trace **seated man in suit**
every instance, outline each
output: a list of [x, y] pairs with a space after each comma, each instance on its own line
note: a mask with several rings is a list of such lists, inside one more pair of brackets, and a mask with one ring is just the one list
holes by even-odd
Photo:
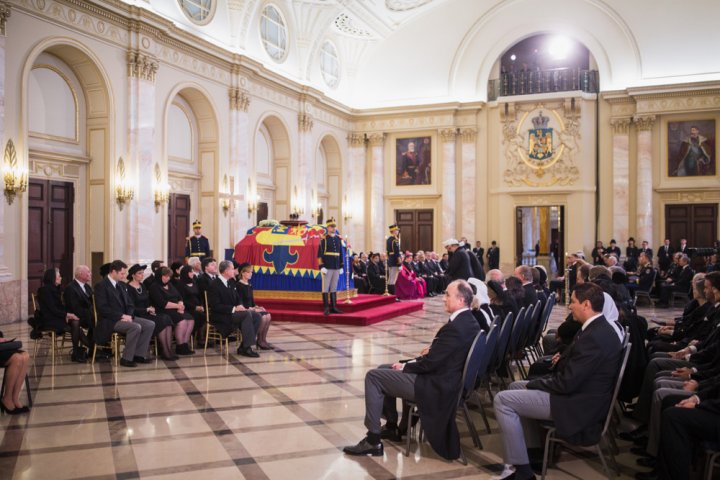
[[679, 292], [689, 294], [694, 273], [689, 264], [691, 259], [686, 255], [682, 254], [679, 259], [679, 271], [672, 278], [668, 278], [665, 282], [661, 284], [659, 292], [660, 299], [655, 307], [666, 308], [670, 305], [668, 303], [673, 292]]
[[512, 478], [518, 480], [535, 478], [531, 468], [523, 429], [524, 423], [527, 428], [528, 444], [533, 447], [541, 446], [539, 432], [521, 419], [554, 420], [558, 437], [574, 444], [586, 445], [598, 442], [607, 413], [620, 366], [622, 347], [618, 339], [619, 325], [611, 325], [602, 315], [605, 299], [601, 288], [591, 283], [576, 285], [569, 308], [574, 318], [582, 326], [573, 343], [559, 357], [551, 374], [529, 381], [513, 382], [508, 389], [497, 394], [494, 400], [496, 415], [502, 434], [504, 449], [504, 461], [508, 465], [500, 478]]
[[252, 350], [251, 346], [256, 343], [256, 336], [260, 323], [261, 317], [259, 313], [246, 309], [243, 305], [234, 283], [235, 271], [233, 261], [224, 260], [218, 264], [219, 276], [209, 283], [207, 291], [210, 316], [210, 322], [224, 338], [237, 329], [241, 329], [242, 337], [242, 343], [237, 350], [237, 354], [249, 357], [259, 357], [259, 354]]
[[154, 321], [134, 316], [134, 305], [126, 289], [126, 285], [123, 280], [127, 277], [127, 265], [118, 259], [111, 263], [108, 275], [95, 286], [95, 296], [98, 320], [95, 330], [95, 342], [100, 343], [105, 343], [109, 341], [113, 332], [126, 334], [125, 346], [120, 364], [126, 367], [136, 367], [136, 362], [143, 363], [150, 363], [146, 357], [155, 326]]
[[[448, 286], [444, 299], [446, 311], [451, 314], [450, 320], [439, 329], [431, 345], [416, 358], [409, 361], [386, 365], [369, 371], [365, 378], [365, 402], [366, 406], [365, 425], [368, 429], [367, 436], [356, 445], [345, 447], [344, 452], [351, 455], [365, 455], [382, 456], [384, 451], [381, 436], [398, 438], [396, 397], [416, 402], [419, 407], [422, 426], [430, 444], [438, 454], [447, 459], [457, 459], [460, 454], [459, 436], [455, 420], [461, 378], [467, 354], [480, 328], [469, 308], [473, 299], [473, 291], [465, 280], [456, 280]], [[381, 429], [380, 419], [384, 411], [387, 420], [385, 428]]]
[[[64, 300], [67, 311], [73, 314], [79, 318], [79, 326], [88, 330], [88, 338], [82, 332], [78, 340], [83, 343], [91, 350], [93, 345], [92, 340], [93, 335], [92, 314], [92, 296], [93, 292], [89, 283], [91, 279], [91, 271], [86, 265], [79, 265], [75, 270], [74, 279], [67, 286], [64, 291]], [[80, 347], [73, 338], [73, 351], [71, 357], [72, 361], [82, 363], [87, 361], [87, 356], [85, 350]]]
[[533, 285], [533, 269], [527, 265], [519, 265], [514, 272], [514, 276], [521, 281], [524, 294], [522, 302], [519, 305], [519, 307], [528, 307], [537, 303], [538, 298], [537, 293]]

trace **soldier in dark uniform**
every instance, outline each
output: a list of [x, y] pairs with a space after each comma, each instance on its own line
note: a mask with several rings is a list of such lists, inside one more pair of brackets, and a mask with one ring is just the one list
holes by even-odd
[[202, 225], [199, 220], [195, 220], [192, 225], [194, 232], [194, 236], [187, 237], [186, 241], [185, 254], [186, 259], [190, 257], [198, 257], [201, 261], [206, 257], [210, 256], [210, 247], [208, 238], [201, 234]]
[[394, 294], [395, 292], [395, 282], [399, 273], [399, 269], [402, 264], [401, 248], [400, 243], [400, 230], [396, 223], [388, 227], [390, 234], [386, 241], [386, 245], [388, 272], [388, 281], [387, 281], [389, 293]]
[[647, 291], [648, 293], [653, 286], [653, 279], [655, 278], [656, 274], [651, 262], [646, 253], [642, 252], [639, 255], [638, 260], [639, 264], [637, 270], [637, 277], [631, 277], [630, 282], [627, 286], [628, 290], [634, 295], [636, 290]]
[[337, 284], [340, 276], [343, 272], [344, 259], [342, 248], [342, 242], [340, 238], [336, 233], [336, 221], [332, 218], [326, 222], [327, 233], [320, 242], [318, 250], [318, 261], [322, 276], [322, 292], [324, 311], [325, 316], [331, 313], [342, 313], [337, 307], [336, 298]]

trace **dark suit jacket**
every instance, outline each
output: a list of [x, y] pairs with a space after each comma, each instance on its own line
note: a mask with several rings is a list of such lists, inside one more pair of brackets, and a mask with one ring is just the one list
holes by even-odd
[[675, 252], [675, 250], [672, 246], [668, 246], [667, 253], [663, 244], [658, 249], [657, 255], [658, 257], [658, 265], [661, 270], [666, 270], [670, 265], [672, 261], [672, 257]]
[[532, 283], [530, 283], [523, 286], [524, 295], [522, 304], [518, 307], [528, 307], [537, 303], [538, 299], [537, 291], [535, 289]]
[[499, 268], [499, 247], [490, 247], [487, 253], [488, 265], [490, 269], [495, 269]]
[[95, 285], [95, 299], [98, 318], [94, 333], [96, 343], [105, 343], [109, 341], [112, 335], [115, 323], [119, 321], [123, 314], [133, 316], [134, 310], [134, 304], [127, 291], [126, 283], [122, 282], [118, 282], [119, 288], [113, 287], [110, 279], [106, 277]]
[[485, 280], [485, 274], [484, 269], [477, 257], [477, 256], [472, 254], [468, 254], [468, 258], [470, 262], [472, 277], [476, 278], [483, 281]]
[[376, 294], [383, 293], [385, 286], [384, 282], [385, 282], [384, 274], [381, 270], [381, 265], [378, 261], [377, 265], [376, 263], [370, 262], [368, 263], [367, 270], [368, 279], [370, 283], [372, 289], [372, 293]]
[[584, 331], [580, 331], [572, 344], [564, 353], [551, 374], [530, 381], [526, 388], [547, 391], [550, 395], [551, 412], [559, 437], [577, 445], [589, 445], [598, 442], [607, 415], [620, 366], [622, 348], [613, 326], [601, 315], [591, 322]]
[[694, 272], [690, 266], [687, 265], [681, 269], [674, 284], [675, 286], [675, 290], [689, 293], [691, 288], [692, 280]]
[[67, 310], [63, 304], [62, 297], [62, 291], [59, 286], [51, 285], [43, 285], [38, 290], [37, 297], [38, 305], [41, 315], [41, 319], [40, 328], [60, 332], [64, 331], [67, 324], [66, 319]]
[[477, 257], [480, 264], [484, 266], [484, 255], [485, 249], [482, 247], [478, 248], [473, 248], [473, 252]]
[[466, 280], [472, 276], [472, 273], [469, 255], [466, 249], [458, 248], [450, 255], [448, 267], [445, 273], [451, 281], [454, 280], [461, 279]]
[[86, 284], [85, 287], [87, 294], [83, 291], [78, 282], [73, 279], [65, 289], [64, 294], [65, 303], [67, 310], [80, 318], [80, 324], [85, 328], [92, 328], [92, 308], [91, 297], [93, 293], [92, 288]]
[[432, 342], [429, 353], [405, 364], [403, 372], [417, 374], [414, 388], [416, 401], [420, 409], [421, 421], [429, 442], [437, 453], [447, 459], [457, 459], [460, 454], [459, 435], [455, 420], [458, 397], [460, 393], [460, 384], [465, 361], [470, 347], [480, 328], [471, 312], [468, 310], [461, 313], [451, 322], [445, 324], [440, 328]]
[[215, 278], [209, 285], [207, 290], [211, 324], [224, 336], [229, 335], [233, 329], [232, 316], [233, 307], [243, 304], [236, 289], [233, 281], [229, 279], [227, 287], [225, 286], [220, 278]]

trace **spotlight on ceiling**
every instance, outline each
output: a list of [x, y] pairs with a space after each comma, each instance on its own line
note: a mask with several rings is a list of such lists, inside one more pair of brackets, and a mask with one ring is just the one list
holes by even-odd
[[567, 37], [558, 35], [551, 38], [548, 43], [547, 48], [549, 55], [554, 59], [563, 59], [567, 57], [573, 47], [573, 42]]

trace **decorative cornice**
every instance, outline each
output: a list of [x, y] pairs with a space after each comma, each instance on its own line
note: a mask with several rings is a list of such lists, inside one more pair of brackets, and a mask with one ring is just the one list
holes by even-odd
[[383, 133], [372, 133], [367, 136], [369, 142], [372, 147], [378, 146], [382, 146], [384, 144], [385, 134]]
[[312, 130], [313, 126], [313, 119], [311, 115], [307, 113], [302, 113], [298, 113], [298, 127], [301, 132], [308, 132]]
[[632, 118], [613, 118], [609, 121], [613, 129], [613, 134], [628, 134], [629, 130], [629, 127], [632, 122]]
[[633, 117], [633, 122], [640, 131], [647, 130], [651, 130], [653, 126], [656, 119], [656, 115], [637, 115]]
[[450, 129], [441, 129], [439, 132], [440, 137], [443, 142], [454, 142], [457, 136], [458, 132], [456, 128], [452, 128]]
[[128, 76], [149, 81], [154, 83], [159, 64], [155, 58], [137, 51], [128, 51]]
[[11, 15], [11, 9], [10, 5], [4, 2], [0, 2], [0, 36], [6, 36], [6, 23], [8, 19]]
[[364, 146], [365, 142], [365, 137], [363, 134], [359, 133], [350, 133], [347, 135], [347, 139], [349, 146], [354, 147], [360, 147]]
[[247, 92], [237, 87], [230, 87], [229, 92], [229, 96], [230, 106], [231, 110], [236, 110], [246, 112], [248, 111], [250, 102], [250, 97]]
[[475, 141], [477, 133], [477, 129], [473, 128], [462, 128], [459, 130], [459, 134], [461, 138], [462, 142], [466, 143], [473, 142]]

